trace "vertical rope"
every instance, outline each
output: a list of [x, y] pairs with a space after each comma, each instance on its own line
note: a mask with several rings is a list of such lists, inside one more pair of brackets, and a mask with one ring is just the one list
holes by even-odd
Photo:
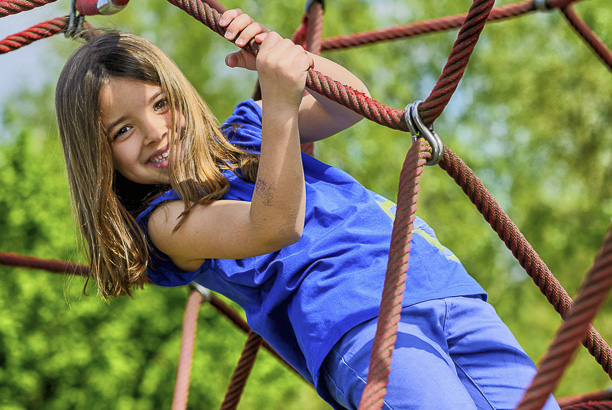
[[418, 140], [407, 153], [400, 177], [396, 216], [393, 227], [389, 258], [377, 326], [369, 367], [367, 383], [361, 398], [359, 409], [380, 409], [383, 404], [394, 347], [398, 324], [401, 314], [401, 306], [407, 273], [412, 232], [417, 206], [420, 177], [426, 161], [430, 156], [431, 147], [425, 140]]
[[184, 410], [187, 406], [193, 352], [199, 309], [203, 299], [203, 295], [194, 289], [189, 295], [184, 315], [181, 345], [172, 405], [172, 410]]
[[229, 387], [221, 406], [221, 410], [231, 410], [236, 409], [238, 405], [250, 373], [252, 369], [260, 346], [261, 346], [263, 339], [259, 335], [252, 331], [250, 331], [239, 361], [231, 379]]
[[541, 409], [550, 395], [557, 386], [560, 379], [571, 359], [582, 338], [586, 336], [590, 323], [596, 315], [604, 301], [612, 285], [612, 230], [610, 230], [606, 240], [577, 297], [574, 306], [566, 317], [545, 357], [540, 364], [538, 372], [517, 408], [523, 410], [534, 410]]

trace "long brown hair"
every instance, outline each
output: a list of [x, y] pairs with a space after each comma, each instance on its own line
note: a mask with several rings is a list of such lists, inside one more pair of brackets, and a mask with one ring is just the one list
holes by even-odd
[[[169, 173], [171, 184], [185, 203], [185, 210], [179, 223], [183, 223], [195, 205], [208, 203], [221, 197], [229, 190], [229, 184], [219, 168], [241, 168], [245, 179], [254, 181], [256, 177], [258, 157], [244, 152], [231, 145], [220, 131], [218, 122], [206, 104], [173, 61], [154, 45], [141, 37], [126, 33], [108, 32], [96, 37], [76, 50], [66, 63], [58, 80], [55, 99], [57, 120], [65, 158], [75, 221], [81, 234], [81, 241], [99, 292], [105, 298], [132, 294], [133, 287], [142, 287], [146, 280], [146, 271], [150, 263], [149, 245], [145, 235], [136, 223], [134, 218], [150, 197], [166, 187], [138, 185], [128, 180], [115, 171], [111, 141], [101, 122], [99, 99], [101, 88], [114, 77], [129, 78], [159, 85], [167, 96], [173, 122], [170, 134]], [[175, 120], [177, 111], [185, 117], [185, 129], [179, 130]]]

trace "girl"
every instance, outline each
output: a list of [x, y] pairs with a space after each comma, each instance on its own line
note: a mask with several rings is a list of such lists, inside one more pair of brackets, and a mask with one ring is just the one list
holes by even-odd
[[[106, 33], [79, 48], [68, 61], [59, 78], [56, 94], [57, 116], [66, 159], [75, 215], [89, 253], [91, 274], [104, 298], [128, 294], [148, 277], [159, 286], [179, 286], [193, 281], [233, 299], [244, 308], [250, 325], [311, 383], [334, 408], [357, 408], [365, 383], [387, 261], [394, 208], [393, 203], [366, 189], [345, 173], [300, 153], [300, 143], [319, 140], [348, 127], [361, 119], [357, 114], [318, 95], [304, 92], [306, 74], [310, 66], [366, 94], [367, 88], [347, 70], [278, 36], [236, 9], [223, 14], [220, 24], [228, 29], [226, 36], [241, 47], [254, 38], [261, 46], [256, 59], [241, 50], [226, 57], [228, 66], [257, 69], [263, 100], [241, 102], [220, 130], [202, 99], [172, 61], [148, 41], [129, 34]], [[486, 300], [485, 291], [467, 274], [458, 259], [438, 242], [430, 227], [416, 219], [403, 310], [385, 407], [390, 408], [466, 409], [475, 408], [514, 408], [534, 373], [534, 366]]]

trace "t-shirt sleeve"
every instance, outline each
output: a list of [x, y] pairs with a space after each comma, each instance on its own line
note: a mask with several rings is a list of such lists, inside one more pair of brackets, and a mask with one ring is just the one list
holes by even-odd
[[262, 125], [262, 113], [261, 108], [253, 99], [249, 99], [237, 105], [232, 114], [224, 123], [221, 129], [230, 143], [243, 150], [252, 153], [259, 154], [261, 147]]
[[148, 222], [151, 215], [156, 207], [167, 201], [179, 199], [178, 194], [173, 190], [169, 190], [150, 202], [146, 209], [137, 216], [136, 221], [147, 238], [151, 252], [151, 259], [152, 265], [148, 269], [147, 274], [150, 280], [157, 285], [170, 287], [186, 285], [192, 281], [199, 273], [199, 271], [189, 272], [184, 272], [173, 263], [169, 257], [155, 247], [148, 237]]

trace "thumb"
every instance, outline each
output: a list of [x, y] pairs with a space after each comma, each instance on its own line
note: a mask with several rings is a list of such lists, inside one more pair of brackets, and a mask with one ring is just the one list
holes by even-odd
[[255, 58], [249, 54], [242, 50], [236, 52], [228, 54], [225, 59], [225, 62], [228, 67], [235, 68], [235, 67], [244, 68], [251, 70], [255, 70]]

